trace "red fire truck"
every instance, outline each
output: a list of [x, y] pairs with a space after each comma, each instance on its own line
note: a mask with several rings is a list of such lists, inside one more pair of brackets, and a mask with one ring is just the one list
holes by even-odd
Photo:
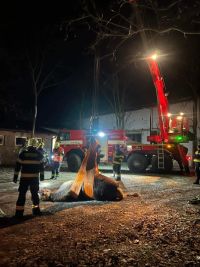
[[[65, 158], [63, 158], [67, 161], [68, 169], [71, 171], [76, 172], [79, 168], [84, 157], [85, 151], [88, 141], [91, 136], [91, 132], [84, 130], [73, 130], [61, 129], [58, 134], [57, 138], [60, 142], [61, 145], [64, 149], [65, 153]], [[116, 144], [121, 144], [119, 145], [125, 146], [126, 141], [125, 130], [105, 130], [104, 132], [100, 132], [92, 134], [99, 143], [101, 147], [101, 163], [107, 163], [112, 162], [113, 149]]]
[[147, 58], [147, 61], [154, 84], [156, 89], [158, 114], [159, 130], [159, 134], [152, 134], [147, 137], [147, 141], [151, 143], [147, 144], [135, 144], [128, 148], [129, 152], [128, 157], [128, 166], [131, 172], [144, 172], [150, 165], [153, 172], [163, 170], [168, 172], [172, 170], [173, 166], [173, 160], [177, 161], [181, 170], [185, 169], [188, 174], [189, 170], [189, 166], [187, 157], [187, 153], [188, 149], [181, 144], [189, 141], [188, 135], [189, 131], [189, 127], [187, 118], [182, 114], [171, 116], [169, 112], [168, 106], [168, 102], [167, 97], [165, 93], [165, 86], [164, 81], [161, 75], [158, 64], [156, 60], [156, 55]]

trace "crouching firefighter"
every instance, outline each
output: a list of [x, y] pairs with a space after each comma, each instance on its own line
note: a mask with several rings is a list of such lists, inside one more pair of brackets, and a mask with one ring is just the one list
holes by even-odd
[[16, 210], [15, 217], [23, 217], [24, 209], [26, 198], [26, 194], [29, 188], [31, 193], [33, 206], [32, 207], [32, 214], [36, 216], [40, 214], [39, 201], [39, 197], [38, 193], [39, 189], [39, 178], [42, 182], [44, 179], [44, 165], [43, 156], [37, 149], [37, 140], [32, 137], [29, 141], [27, 148], [20, 153], [16, 162], [15, 171], [14, 175], [13, 182], [16, 183], [18, 178], [19, 173], [21, 170], [20, 182], [18, 191], [19, 191], [18, 198], [16, 204]]

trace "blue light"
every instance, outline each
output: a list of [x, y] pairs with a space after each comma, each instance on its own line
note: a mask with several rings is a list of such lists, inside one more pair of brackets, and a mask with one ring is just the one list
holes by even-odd
[[105, 135], [105, 133], [101, 131], [102, 132], [98, 132], [97, 135], [100, 137], [104, 137]]

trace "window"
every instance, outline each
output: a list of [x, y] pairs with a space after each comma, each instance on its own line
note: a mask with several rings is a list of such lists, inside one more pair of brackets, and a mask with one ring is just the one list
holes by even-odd
[[70, 133], [68, 132], [64, 133], [60, 133], [59, 136], [59, 140], [61, 141], [70, 140]]
[[127, 134], [127, 137], [135, 143], [141, 143], [142, 137], [141, 133], [134, 133], [132, 134]]
[[16, 137], [15, 140], [15, 145], [18, 146], [24, 146], [27, 139], [26, 137]]
[[0, 135], [0, 145], [4, 145], [4, 136], [2, 135]]

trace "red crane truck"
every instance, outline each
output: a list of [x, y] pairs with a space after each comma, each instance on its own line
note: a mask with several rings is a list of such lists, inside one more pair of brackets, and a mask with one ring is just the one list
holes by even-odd
[[189, 166], [187, 157], [187, 153], [188, 149], [181, 144], [189, 141], [188, 134], [189, 130], [188, 121], [186, 117], [182, 114], [173, 117], [169, 115], [168, 102], [167, 97], [165, 93], [165, 86], [163, 78], [161, 75], [158, 64], [156, 60], [156, 54], [146, 59], [147, 61], [156, 91], [157, 97], [158, 118], [159, 126], [159, 134], [153, 134], [147, 137], [147, 141], [151, 144], [135, 144], [131, 147], [127, 158], [129, 170], [137, 173], [141, 172], [145, 172], [148, 166], [151, 166], [152, 171], [156, 172], [162, 170], [169, 172], [173, 167], [173, 160], [177, 161], [181, 170], [185, 169], [186, 173], [189, 173]]

